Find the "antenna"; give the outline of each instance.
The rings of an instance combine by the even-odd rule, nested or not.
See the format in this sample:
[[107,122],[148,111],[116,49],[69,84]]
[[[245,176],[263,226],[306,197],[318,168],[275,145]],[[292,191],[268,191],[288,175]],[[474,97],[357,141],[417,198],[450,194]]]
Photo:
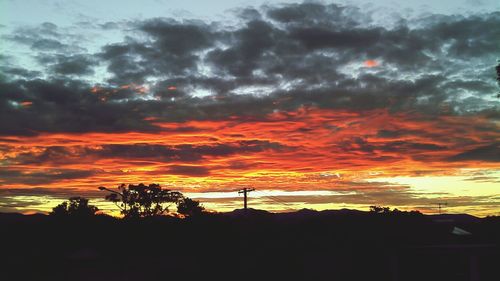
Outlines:
[[238,191],[239,194],[243,193],[244,195],[244,210],[247,211],[247,193],[248,193],[255,190],[254,188],[243,188],[243,189]]
[[439,203],[434,203],[438,206],[439,214],[442,214],[442,208],[443,206],[447,206],[448,204],[445,202],[437,202]]

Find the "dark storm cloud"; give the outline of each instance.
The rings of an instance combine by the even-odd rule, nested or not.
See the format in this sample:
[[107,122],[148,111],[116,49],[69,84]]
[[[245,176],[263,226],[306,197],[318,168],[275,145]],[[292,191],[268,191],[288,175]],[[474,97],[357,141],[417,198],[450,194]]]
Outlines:
[[106,145],[101,148],[103,149],[94,150],[84,149],[86,150],[83,155],[97,153],[100,158],[128,158],[135,159],[140,158],[153,159],[157,159],[168,162],[171,161],[178,161],[189,162],[198,161],[207,156],[221,157],[239,153],[252,152],[260,151],[272,146],[273,144],[265,142],[257,142],[259,143],[245,145],[233,144],[207,145],[202,145],[198,146],[188,145],[168,146],[143,144],[129,145]]
[[[152,75],[153,71],[149,69],[147,60],[143,59],[143,54],[154,53],[155,51],[148,47],[136,42],[126,42],[128,43],[123,43],[108,45],[103,48],[100,58],[108,62],[107,70],[114,76],[109,82],[114,83],[119,85],[133,83],[137,83],[142,84],[147,76]],[[177,68],[176,64],[171,67]]]
[[[150,131],[156,128],[143,120],[147,113],[133,110],[139,106],[134,102],[126,103],[114,103],[101,101],[98,95],[91,93],[89,85],[77,80],[63,79],[45,80],[37,79],[35,80],[19,80],[8,82],[0,82],[0,135],[34,135],[40,132],[78,132],[101,131],[113,132],[138,130],[143,131]],[[20,104],[24,102],[31,102],[30,106],[25,107]]]
[[[69,197],[81,195],[81,190],[74,188],[69,187],[65,188],[53,188],[35,187],[33,188],[4,188],[0,189],[0,197],[5,197],[28,196],[37,196],[35,197],[44,196],[48,196],[56,198],[65,199]],[[89,190],[91,191],[86,191],[86,196],[101,196],[102,194],[96,189],[95,191]]]
[[496,162],[500,162],[500,143],[494,143],[494,144],[483,146],[467,151],[458,154],[449,158],[448,161],[473,161]]
[[42,40],[46,38],[50,38],[52,39],[61,37],[57,25],[49,22],[46,22],[36,27],[25,27],[17,28],[14,33],[9,36],[6,36],[7,39],[31,46],[33,44],[38,40]]
[[450,59],[462,59],[499,53],[495,38],[500,36],[497,26],[500,18],[500,13],[495,13],[467,17],[461,16],[443,16],[433,15],[420,19],[415,23],[400,22],[392,29],[370,26],[370,15],[352,7],[341,7],[335,4],[327,5],[306,3],[302,4],[289,5],[279,8],[268,8],[268,15],[283,25],[290,35],[304,46],[314,49],[346,49],[350,55],[364,55],[381,58],[385,61],[396,63],[399,67],[410,66],[424,66],[439,69],[439,61],[433,65],[428,65],[437,56],[449,55],[443,62]]
[[340,48],[357,48],[370,46],[378,42],[381,36],[381,29],[351,29],[343,31],[334,31],[324,28],[295,28],[290,31],[290,37],[298,41],[308,49]]
[[247,23],[245,27],[231,33],[228,40],[222,41],[228,44],[232,47],[223,50],[219,48],[213,51],[208,54],[208,61],[213,64],[218,71],[222,71],[221,75],[227,73],[237,77],[251,75],[251,72],[259,67],[262,61],[266,59],[265,52],[272,49],[279,38],[277,38],[277,32],[271,24],[260,20],[255,20]]
[[[361,156],[368,161],[373,161],[388,162],[401,160],[403,155],[407,155],[418,161],[419,160],[435,160],[434,157],[426,156],[426,153],[438,151],[443,151],[448,149],[447,147],[430,143],[423,143],[412,141],[396,141],[374,142],[370,142],[366,139],[361,137],[353,137],[339,142],[336,144],[336,148],[345,153],[355,153]],[[392,156],[385,155],[385,153],[396,153],[397,156],[392,155]]]
[[166,53],[178,56],[184,56],[189,55],[194,51],[201,50],[211,46],[213,44],[214,38],[209,27],[202,23],[192,23],[188,22],[182,23],[160,19],[154,19],[143,22],[139,24],[140,29],[153,37],[155,46]]
[[280,23],[292,25],[308,26],[321,24],[339,27],[353,27],[361,24],[370,22],[370,16],[361,12],[359,8],[352,6],[342,6],[335,4],[331,4],[327,5],[319,3],[304,3],[300,4],[291,4],[283,5],[278,7],[274,6],[270,6],[264,7],[269,18]]
[[93,69],[98,63],[92,56],[89,55],[42,55],[37,58],[42,64],[47,65],[50,71],[55,74],[64,75],[87,75],[95,73]]
[[96,65],[91,58],[85,56],[77,55],[75,56],[58,58],[57,62],[51,67],[52,71],[57,74],[68,75],[72,74],[77,75],[93,74],[94,72],[92,66]]
[[[418,112],[426,116],[487,114],[490,118],[498,118],[499,101],[488,98],[495,92],[494,61],[500,52],[495,44],[500,36],[500,12],[467,16],[445,16],[431,15],[410,22],[401,21],[388,28],[372,22],[369,14],[356,7],[313,3],[304,3],[239,10],[240,24],[230,27],[221,24],[196,21],[179,21],[161,18],[127,22],[128,34],[122,41],[103,46],[97,54],[43,53],[42,49],[56,48],[70,36],[49,22],[35,28],[21,28],[7,38],[42,51],[38,56],[49,73],[58,77],[38,81],[20,68],[4,68],[3,73],[11,82],[2,82],[0,101],[0,134],[30,135],[40,132],[139,131],[159,130],[144,118],[152,117],[159,121],[214,120],[235,117],[263,119],[270,112],[294,110],[302,106],[347,110],[360,112],[375,109],[386,109],[390,112]],[[105,66],[112,78],[99,83],[99,90],[92,90],[94,85],[75,79],[80,76],[94,73],[97,65]],[[368,59],[375,59],[381,65],[371,68],[364,67],[363,62]],[[12,102],[32,101],[32,106],[23,109]],[[148,84],[147,95],[138,92],[138,87]],[[123,27],[124,23],[110,23],[104,24],[112,28]],[[72,79],[60,77],[71,74]]]
[[15,67],[4,66],[0,66],[0,75],[6,76],[5,77],[18,79],[20,78],[27,79],[33,79],[40,76],[42,72],[36,71],[31,71],[23,68]]
[[31,48],[33,49],[42,50],[55,50],[64,48],[66,45],[56,40],[50,39],[38,39],[31,44]]
[[174,166],[170,166],[165,173],[177,175],[192,176],[197,177],[208,176],[210,173],[210,169],[206,167],[200,166],[192,166],[172,165]]
[[32,79],[41,75],[42,72],[29,70],[15,65],[15,59],[11,56],[0,54],[0,82],[11,80],[22,79]]
[[445,146],[435,145],[437,144],[425,143],[420,143],[400,141],[395,141],[397,142],[390,142],[386,143],[380,147],[381,150],[390,152],[394,152],[417,151],[436,151],[445,150],[446,148]]
[[500,34],[498,27],[498,23],[500,19],[500,12],[496,12],[488,15],[475,15],[467,17],[455,16],[431,16],[423,21],[430,21],[435,23],[430,29],[436,37],[434,38],[439,38],[441,42],[452,41],[448,54],[458,58],[463,57],[468,58],[475,57],[479,54],[498,54],[498,43],[492,38],[499,38]]
[[410,30],[406,24],[402,23],[394,28],[389,29],[372,25],[370,15],[357,8],[348,6],[344,7],[335,4],[327,5],[308,3],[289,5],[279,8],[268,8],[268,15],[284,27],[287,34],[287,39],[292,43],[297,43],[306,49],[306,53],[317,51],[334,51],[347,60],[359,59],[365,57],[382,59],[386,62],[397,63],[399,68],[420,66],[432,59],[424,52],[435,52],[439,49],[432,39],[428,36],[429,31],[420,29]]
[[26,26],[15,29],[13,34],[2,36],[7,40],[28,46],[34,51],[47,52],[55,52],[66,53],[78,51],[85,51],[85,49],[77,45],[75,45],[73,41],[82,39],[80,36],[69,33],[61,29],[56,25],[50,22],[46,22],[38,26]]
[[229,143],[225,143],[209,145],[182,145],[170,146],[146,144],[120,145],[116,144],[104,145],[96,147],[81,147],[83,146],[70,147],[54,146],[45,148],[41,152],[20,154],[14,158],[8,158],[4,160],[8,163],[15,164],[28,165],[44,163],[67,163],[73,161],[79,161],[86,158],[93,159],[104,159],[115,158],[137,160],[147,160],[165,162],[197,162],[207,157],[225,157],[237,154],[244,154],[255,153],[265,151],[288,151],[294,149],[275,142],[251,140]]
[[109,62],[108,71],[115,76],[109,81],[116,84],[143,83],[147,77],[155,76],[174,75],[185,75],[196,70],[200,57],[195,53],[211,46],[215,39],[209,26],[199,22],[195,23],[189,22],[182,23],[171,20],[154,19],[136,23],[136,29],[142,31],[150,37],[150,41],[143,42],[130,38],[123,43],[111,44],[104,47],[102,53],[98,56]]
[[27,184],[32,185],[43,184],[47,184],[64,180],[85,178],[93,175],[97,172],[87,170],[65,169],[48,169],[45,171],[29,172],[13,169],[7,168],[0,171],[0,185],[7,184]]
[[387,130],[383,129],[378,131],[376,137],[381,138],[396,138],[408,136],[423,135],[427,134],[425,133],[427,132],[420,130],[408,130],[404,129],[392,130]]

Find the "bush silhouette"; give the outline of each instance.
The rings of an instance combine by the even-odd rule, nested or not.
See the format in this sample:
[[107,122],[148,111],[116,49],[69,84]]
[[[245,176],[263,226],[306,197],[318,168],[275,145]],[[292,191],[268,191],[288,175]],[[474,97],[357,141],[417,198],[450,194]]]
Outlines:
[[382,213],[386,214],[391,212],[390,208],[388,207],[374,206],[370,206],[370,212],[375,213]]
[[120,208],[122,215],[126,218],[151,217],[154,216],[162,215],[169,212],[169,207],[168,203],[176,203],[183,198],[181,193],[162,188],[159,184],[153,184],[145,185],[141,183],[137,185],[131,184],[127,186],[125,184],[121,184],[116,191],[102,186],[98,188],[100,190],[109,192],[109,194],[105,196],[105,199],[114,203]]
[[194,200],[190,198],[184,197],[177,203],[177,212],[187,217],[197,216],[201,215],[204,211],[205,210],[203,206],[201,206],[199,201]]
[[98,208],[92,205],[88,204],[89,200],[85,198],[81,197],[72,197],[68,199],[70,200],[62,203],[53,208],[52,212],[50,214],[54,216],[63,217],[67,216],[82,217],[90,217],[96,215]]

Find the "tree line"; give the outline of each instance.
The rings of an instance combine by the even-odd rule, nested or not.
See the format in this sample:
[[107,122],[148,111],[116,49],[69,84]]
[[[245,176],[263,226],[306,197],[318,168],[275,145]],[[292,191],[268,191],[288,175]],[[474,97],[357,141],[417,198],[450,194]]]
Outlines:
[[[176,214],[185,217],[199,216],[205,212],[205,208],[197,201],[185,196],[180,192],[164,189],[158,184],[152,184],[146,185],[142,183],[136,185],[132,184],[127,185],[123,184],[119,185],[116,189],[112,189],[102,186],[97,189],[107,192],[104,198],[108,201],[113,202],[120,211],[124,219],[151,217],[164,215],[172,213],[170,207],[175,204],[177,208]],[[89,204],[89,199],[80,196],[72,197],[53,208],[50,215],[58,217],[91,217],[97,215],[99,211],[97,207]]]

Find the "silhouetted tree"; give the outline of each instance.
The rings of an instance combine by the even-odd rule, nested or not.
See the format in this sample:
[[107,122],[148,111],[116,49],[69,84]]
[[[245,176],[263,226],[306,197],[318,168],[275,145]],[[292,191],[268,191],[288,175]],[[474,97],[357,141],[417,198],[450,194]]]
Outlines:
[[89,200],[85,198],[81,197],[70,197],[69,202],[65,201],[53,208],[53,209],[50,215],[62,217],[66,216],[85,217],[89,217],[93,216],[97,213],[98,209],[97,207],[88,204]]
[[392,209],[392,211],[389,207],[375,206],[370,206],[370,212],[380,214],[402,216],[406,216],[408,215],[419,216],[423,214],[419,211],[417,210],[407,211],[402,211],[396,208]]
[[[500,60],[498,60],[498,65],[496,67],[496,73],[497,75],[496,79],[499,86],[500,86]],[[500,92],[498,95],[497,93],[497,98],[500,98]]]
[[189,217],[201,215],[204,211],[205,210],[203,206],[201,206],[199,201],[190,198],[185,197],[178,201],[177,206],[177,211],[178,213]]
[[496,67],[497,78],[496,78],[500,86],[500,60],[498,60],[498,64],[499,63]]
[[162,188],[159,184],[153,184],[145,185],[141,183],[137,185],[131,184],[127,186],[125,184],[121,184],[116,191],[101,186],[98,190],[104,190],[109,192],[109,194],[105,196],[105,199],[114,203],[120,208],[122,214],[126,218],[148,217],[162,215],[169,212],[169,207],[168,203],[176,203],[183,198],[181,193]]
[[377,213],[390,213],[390,211],[391,211],[389,207],[374,206],[370,206],[370,212]]

